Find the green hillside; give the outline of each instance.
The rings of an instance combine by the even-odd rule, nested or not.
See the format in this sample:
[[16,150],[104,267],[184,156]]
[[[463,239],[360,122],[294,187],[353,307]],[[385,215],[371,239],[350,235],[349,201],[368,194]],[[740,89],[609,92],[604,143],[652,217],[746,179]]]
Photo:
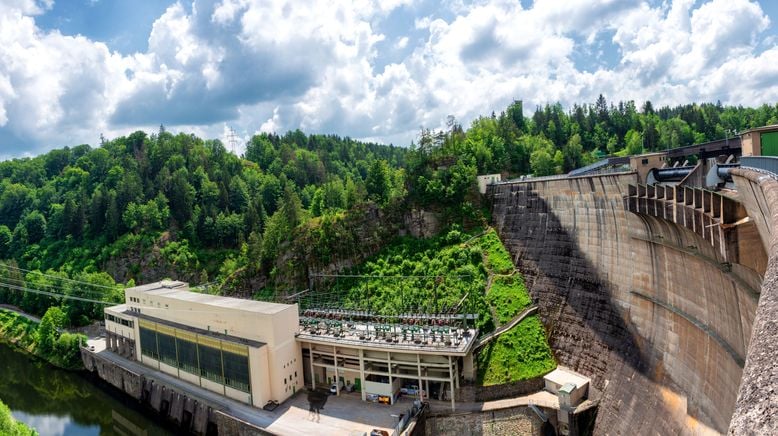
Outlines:
[[[340,307],[350,309],[367,310],[386,315],[406,313],[451,313],[458,307],[457,313],[474,313],[478,315],[477,325],[481,335],[489,333],[521,313],[531,302],[521,275],[515,271],[509,255],[494,230],[463,232],[456,228],[437,237],[426,239],[400,237],[361,265],[346,272],[343,277],[321,279],[315,283],[313,291],[300,301],[303,307]],[[527,379],[546,373],[556,366],[546,339],[544,329],[536,316],[530,316],[484,347],[478,356],[479,380],[485,384],[496,384]]]
[[[648,101],[639,109],[633,101],[608,102],[601,96],[596,102],[564,108],[559,104],[548,104],[525,116],[523,102],[516,100],[499,112],[480,117],[464,127],[451,117],[443,130],[421,129],[417,139],[407,147],[362,142],[345,137],[291,131],[284,134],[257,134],[247,141],[241,157],[229,152],[220,141],[170,133],[162,126],[154,133],[139,132],[102,141],[98,146],[80,145],[53,150],[39,156],[0,161],[0,301],[42,316],[50,306],[62,308],[65,326],[82,325],[102,316],[98,305],[61,299],[60,295],[114,302],[121,300],[123,286],[169,278],[187,281],[202,291],[244,297],[279,299],[307,288],[317,273],[350,271],[363,275],[425,275],[433,277],[391,282],[388,278],[326,284],[337,307],[359,307],[369,292],[375,308],[389,314],[415,310],[434,311],[461,305],[479,315],[478,328],[487,333],[529,304],[520,278],[513,273],[510,258],[492,232],[479,237],[472,229],[489,225],[482,198],[475,189],[476,174],[500,173],[504,176],[561,174],[610,154],[629,154],[666,149],[724,138],[728,133],[778,122],[778,105],[745,108],[710,103],[655,107]],[[515,354],[510,337],[519,342],[543,336],[529,318],[488,346],[490,357],[482,367],[485,382],[524,377],[510,362],[518,354],[528,362],[549,362],[542,350]],[[445,233],[429,239],[394,238],[408,229],[407,216],[420,211],[436,214]]]

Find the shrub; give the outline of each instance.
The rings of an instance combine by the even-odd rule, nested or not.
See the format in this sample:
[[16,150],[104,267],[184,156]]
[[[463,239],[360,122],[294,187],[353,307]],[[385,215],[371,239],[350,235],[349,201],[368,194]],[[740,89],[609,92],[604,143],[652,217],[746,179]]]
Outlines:
[[39,434],[34,430],[23,423],[18,421],[11,415],[11,411],[5,404],[0,401],[0,434],[10,436],[31,436]]

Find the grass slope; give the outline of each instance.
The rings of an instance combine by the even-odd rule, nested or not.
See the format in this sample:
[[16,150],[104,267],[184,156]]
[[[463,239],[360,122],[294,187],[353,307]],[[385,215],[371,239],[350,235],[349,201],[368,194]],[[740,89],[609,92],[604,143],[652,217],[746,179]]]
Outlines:
[[477,356],[478,374],[479,383],[485,386],[506,383],[533,378],[548,373],[556,367],[550,348],[547,343],[542,323],[535,314],[526,318],[513,328],[482,348]]

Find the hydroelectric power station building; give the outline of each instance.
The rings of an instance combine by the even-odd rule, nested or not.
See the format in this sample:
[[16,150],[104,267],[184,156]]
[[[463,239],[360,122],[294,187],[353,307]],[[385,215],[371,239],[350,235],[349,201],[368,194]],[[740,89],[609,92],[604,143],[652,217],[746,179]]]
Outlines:
[[106,349],[123,357],[221,395],[261,408],[271,400],[282,402],[306,386],[314,389],[334,385],[334,394],[353,389],[361,393],[362,399],[394,403],[404,386],[411,386],[412,394],[424,398],[436,393],[437,398],[450,400],[452,409],[460,378],[474,380],[473,352],[477,336],[477,329],[445,324],[442,319],[435,319],[436,326],[411,326],[358,318],[346,313],[306,314],[300,318],[298,305],[255,301],[191,292],[185,282],[163,281],[125,289],[125,303],[105,309]]
[[165,373],[233,399],[258,407],[264,406],[269,400],[284,401],[303,387],[302,361],[301,350],[295,339],[298,328],[298,306],[223,297],[191,292],[185,282],[164,281],[125,289],[125,304],[106,308],[106,339],[108,349]]

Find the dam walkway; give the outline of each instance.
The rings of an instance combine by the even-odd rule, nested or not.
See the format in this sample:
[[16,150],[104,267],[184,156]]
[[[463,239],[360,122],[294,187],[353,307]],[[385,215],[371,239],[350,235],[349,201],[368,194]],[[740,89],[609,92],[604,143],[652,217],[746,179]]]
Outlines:
[[481,338],[474,346],[473,350],[476,350],[490,342],[497,337],[513,328],[525,318],[536,313],[537,313],[538,308],[535,304],[525,309],[507,323],[498,328],[493,332]]

